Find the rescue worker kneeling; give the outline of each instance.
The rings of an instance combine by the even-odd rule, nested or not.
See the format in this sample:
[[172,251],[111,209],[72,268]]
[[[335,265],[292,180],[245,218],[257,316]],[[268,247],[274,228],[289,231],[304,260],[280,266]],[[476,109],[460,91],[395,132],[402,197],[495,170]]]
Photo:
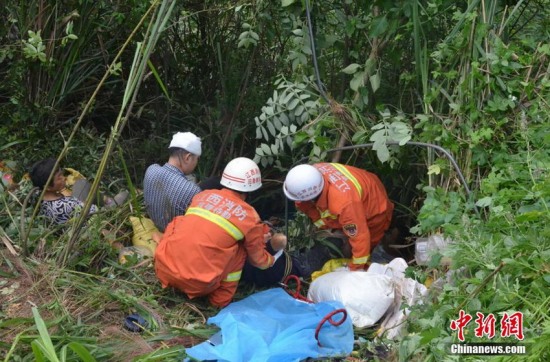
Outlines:
[[303,164],[296,166],[290,170],[285,179],[283,190],[287,198],[295,202],[296,208],[306,214],[319,229],[342,231],[350,245],[352,261],[348,266],[351,270],[362,270],[368,268],[370,262],[381,262],[385,260],[370,259],[372,251],[373,256],[383,256],[383,252],[374,248],[383,246],[379,243],[390,226],[394,205],[389,199],[384,186],[378,176],[365,170],[336,163],[319,163],[312,165]]
[[168,224],[155,253],[155,272],[163,287],[174,287],[186,293],[189,298],[207,296],[210,303],[218,307],[223,307],[230,303],[236,291],[246,259],[254,266],[260,269],[270,268],[276,259],[266,251],[265,239],[265,227],[255,209],[245,202],[246,194],[261,188],[261,174],[257,164],[248,158],[240,157],[229,162],[225,168],[220,183],[224,188],[220,190],[206,190],[195,195],[185,215],[176,217]]

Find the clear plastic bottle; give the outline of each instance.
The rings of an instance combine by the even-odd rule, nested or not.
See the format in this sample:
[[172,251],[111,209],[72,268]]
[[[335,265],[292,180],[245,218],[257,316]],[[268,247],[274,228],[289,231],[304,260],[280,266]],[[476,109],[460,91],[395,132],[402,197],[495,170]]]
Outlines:
[[431,256],[435,253],[444,250],[447,246],[449,241],[440,234],[435,234],[430,236],[417,238],[415,244],[415,257],[417,265],[427,265],[430,260]]

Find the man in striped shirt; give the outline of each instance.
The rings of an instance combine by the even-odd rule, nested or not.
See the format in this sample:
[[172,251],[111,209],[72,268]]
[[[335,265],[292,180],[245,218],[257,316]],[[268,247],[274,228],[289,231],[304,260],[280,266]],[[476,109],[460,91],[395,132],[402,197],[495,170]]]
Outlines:
[[146,171],[143,183],[145,207],[149,216],[153,221],[156,227],[163,232],[170,221],[175,217],[184,214],[193,197],[201,191],[200,187],[192,181],[187,178],[196,168],[201,152],[201,140],[197,136],[190,132],[179,132],[174,135],[169,147],[169,161],[162,166],[158,164],[150,165]]

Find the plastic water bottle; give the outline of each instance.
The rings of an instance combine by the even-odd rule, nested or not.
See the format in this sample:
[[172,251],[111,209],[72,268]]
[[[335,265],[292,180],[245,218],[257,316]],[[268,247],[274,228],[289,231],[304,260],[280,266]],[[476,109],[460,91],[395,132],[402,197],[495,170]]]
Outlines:
[[427,265],[430,260],[431,256],[435,253],[443,250],[448,246],[449,241],[440,234],[436,234],[428,237],[422,237],[417,239],[415,243],[415,257],[417,265]]
[[428,249],[428,238],[417,238],[415,244],[415,255],[416,263],[419,265],[425,265],[427,264],[429,260]]

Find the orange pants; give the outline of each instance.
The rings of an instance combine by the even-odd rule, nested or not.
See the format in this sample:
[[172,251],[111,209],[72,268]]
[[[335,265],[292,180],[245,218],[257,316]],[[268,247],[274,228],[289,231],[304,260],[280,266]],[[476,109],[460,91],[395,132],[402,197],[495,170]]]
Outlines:
[[370,219],[366,221],[368,225],[371,239],[370,249],[373,250],[375,246],[379,243],[390,226],[392,218],[394,207],[393,203],[389,202],[385,213],[377,215]]
[[223,307],[230,303],[233,297],[236,292],[240,277],[247,255],[244,247],[240,247],[236,256],[228,262],[223,272],[217,277],[209,282],[205,282],[201,280],[191,279],[177,278],[161,263],[155,263],[156,273],[164,287],[169,286],[179,289],[183,292],[191,299],[203,296],[207,296],[210,303],[217,307]]

